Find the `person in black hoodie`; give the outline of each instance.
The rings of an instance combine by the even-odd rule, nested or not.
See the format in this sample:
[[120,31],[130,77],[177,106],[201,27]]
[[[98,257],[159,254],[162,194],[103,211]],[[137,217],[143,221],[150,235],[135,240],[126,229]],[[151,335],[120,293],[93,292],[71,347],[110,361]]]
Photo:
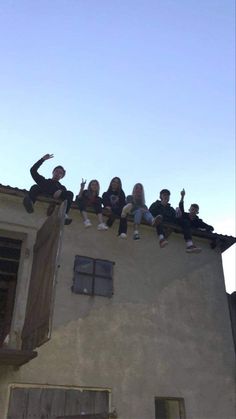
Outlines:
[[109,187],[107,191],[103,193],[102,198],[103,205],[106,210],[108,214],[108,218],[106,223],[108,227],[112,226],[116,218],[119,217],[120,219],[118,232],[118,236],[123,239],[123,238],[127,238],[127,218],[121,218],[121,213],[123,208],[126,204],[126,198],[123,190],[122,189],[122,185],[120,177],[114,177],[111,181]]
[[[34,210],[34,204],[39,194],[45,195],[53,198],[56,200],[67,200],[67,204],[65,220],[65,224],[69,224],[73,221],[68,216],[69,211],[73,200],[73,193],[69,191],[59,182],[65,175],[66,171],[62,166],[56,166],[53,170],[52,174],[52,178],[47,179],[38,173],[38,169],[45,161],[54,157],[54,154],[46,154],[33,165],[30,170],[31,176],[35,180],[36,184],[31,187],[28,194],[23,198],[23,204],[25,208],[28,213],[32,213]],[[55,207],[55,204],[50,204],[46,215],[51,215]]]
[[184,208],[184,204],[185,190],[183,189],[180,194],[181,194],[181,199],[179,203],[179,208],[184,219],[187,220],[191,228],[196,229],[203,231],[209,232],[213,232],[214,228],[210,225],[206,224],[203,220],[199,218],[197,214],[199,213],[199,205],[194,203],[193,205],[192,203],[189,209],[189,212],[185,212]]
[[166,189],[160,190],[160,199],[155,202],[150,206],[149,210],[155,218],[155,222],[157,234],[159,238],[159,242],[161,249],[168,245],[168,241],[166,240],[163,226],[163,222],[168,222],[172,224],[176,224],[182,227],[183,232],[186,245],[186,253],[199,253],[202,249],[192,244],[191,228],[189,222],[185,218],[181,216],[181,212],[174,209],[169,203],[170,195],[170,191]]

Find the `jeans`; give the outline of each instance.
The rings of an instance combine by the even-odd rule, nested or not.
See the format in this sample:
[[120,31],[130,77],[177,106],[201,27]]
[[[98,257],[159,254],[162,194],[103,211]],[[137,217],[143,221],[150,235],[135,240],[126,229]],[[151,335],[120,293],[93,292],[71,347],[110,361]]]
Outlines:
[[143,208],[139,208],[134,211],[134,223],[136,224],[140,224],[143,217],[147,223],[152,224],[153,218],[152,214],[147,210],[144,210]]

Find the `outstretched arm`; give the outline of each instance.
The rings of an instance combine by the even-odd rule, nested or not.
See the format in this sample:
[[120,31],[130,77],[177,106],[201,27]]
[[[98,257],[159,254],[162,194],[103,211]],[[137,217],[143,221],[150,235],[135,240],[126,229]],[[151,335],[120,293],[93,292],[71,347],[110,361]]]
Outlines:
[[30,170],[31,175],[35,181],[37,183],[44,180],[45,178],[42,176],[38,174],[38,170],[40,166],[41,166],[44,161],[54,157],[54,155],[52,154],[46,154],[33,165]]
[[196,227],[200,230],[210,232],[214,231],[214,227],[206,223],[201,219],[196,220],[198,221],[198,226]]
[[179,203],[179,207],[183,215],[184,211],[184,201],[185,193],[185,189],[182,189],[181,193],[180,191],[181,198]]
[[82,178],[82,180],[80,186],[80,190],[77,196],[79,199],[82,195],[84,190],[85,185],[87,181]]

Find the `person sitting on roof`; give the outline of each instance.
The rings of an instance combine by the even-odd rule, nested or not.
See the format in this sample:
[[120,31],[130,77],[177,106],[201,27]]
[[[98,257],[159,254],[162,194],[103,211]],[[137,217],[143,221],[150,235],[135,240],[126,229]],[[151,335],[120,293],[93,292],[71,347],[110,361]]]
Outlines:
[[88,185],[88,189],[84,189],[87,181],[82,178],[82,181],[80,185],[80,190],[75,200],[77,204],[81,214],[85,228],[92,226],[92,224],[88,217],[87,212],[87,207],[92,207],[94,210],[97,216],[99,224],[98,223],[97,230],[104,231],[108,230],[108,226],[104,222],[102,212],[102,199],[99,195],[100,189],[100,185],[98,180],[94,179],[90,181]]
[[184,207],[184,203],[185,191],[184,189],[179,193],[181,194],[181,198],[179,204],[179,208],[184,219],[188,220],[189,224],[190,224],[191,228],[196,229],[203,231],[210,232],[214,231],[214,227],[205,223],[202,219],[199,218],[197,214],[199,213],[199,205],[194,203],[193,205],[192,203],[189,209],[189,212],[185,212]]
[[145,197],[144,188],[141,183],[136,183],[133,188],[132,195],[127,195],[127,204],[123,208],[121,215],[121,218],[125,218],[129,214],[133,215],[134,221],[134,225],[133,240],[140,240],[139,227],[143,218],[149,225],[155,226],[155,219],[148,209],[145,203]]
[[[60,200],[62,201],[67,200],[67,205],[65,219],[65,224],[67,225],[71,223],[72,219],[68,217],[68,213],[70,209],[73,199],[73,193],[69,191],[59,182],[65,175],[66,171],[62,166],[56,166],[53,170],[52,174],[52,178],[47,179],[38,173],[38,169],[45,161],[54,157],[54,154],[46,154],[33,165],[30,170],[31,176],[35,180],[36,184],[31,187],[28,194],[23,198],[23,204],[25,208],[28,213],[32,213],[34,210],[34,204],[39,194],[45,195],[51,197],[56,200]],[[56,204],[49,204],[47,215],[51,215],[54,210]]]
[[159,240],[160,247],[163,248],[169,244],[165,236],[165,232],[163,227],[163,223],[166,222],[171,224],[175,224],[179,225],[182,229],[184,237],[186,244],[186,253],[197,253],[201,252],[201,248],[198,247],[193,244],[192,240],[190,223],[183,217],[179,208],[176,211],[169,203],[170,195],[170,191],[167,189],[162,189],[160,192],[160,200],[155,201],[150,207],[149,210],[154,217],[156,217],[155,220],[156,229]]

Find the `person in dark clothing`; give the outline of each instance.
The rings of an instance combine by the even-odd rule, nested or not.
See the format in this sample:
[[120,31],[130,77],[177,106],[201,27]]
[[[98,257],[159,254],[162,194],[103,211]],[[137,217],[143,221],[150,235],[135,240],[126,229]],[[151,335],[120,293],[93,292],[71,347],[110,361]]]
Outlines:
[[199,205],[197,204],[191,204],[189,211],[190,212],[185,212],[184,207],[184,203],[185,191],[184,188],[181,192],[181,199],[179,203],[179,208],[184,219],[187,220],[191,228],[200,230],[202,231],[211,232],[215,229],[210,225],[206,224],[203,220],[199,218],[197,214],[199,213]]
[[166,240],[163,225],[164,222],[180,225],[182,229],[186,243],[186,253],[198,253],[202,250],[194,245],[190,239],[188,239],[189,235],[191,236],[191,229],[189,224],[187,220],[179,215],[182,215],[172,207],[169,203],[170,195],[170,191],[166,189],[160,190],[160,199],[155,202],[150,206],[149,210],[155,218],[156,229],[159,240],[160,247],[163,248],[168,245],[168,241]]
[[87,210],[87,207],[92,207],[97,215],[99,223],[97,227],[98,230],[102,231],[109,230],[103,220],[102,211],[102,200],[99,195],[100,187],[99,182],[95,179],[91,180],[88,185],[88,189],[84,189],[87,180],[82,180],[79,193],[76,197],[76,202],[77,204],[83,219],[84,225],[87,228],[91,226],[92,224],[88,217],[86,210]]
[[[65,224],[69,225],[72,221],[68,216],[69,211],[73,200],[73,193],[69,191],[59,182],[65,175],[66,171],[62,166],[56,166],[53,171],[51,179],[47,179],[38,173],[38,169],[45,161],[54,157],[54,154],[46,154],[39,160],[34,164],[30,170],[31,176],[35,180],[36,184],[31,187],[28,194],[23,198],[23,204],[25,208],[28,213],[32,213],[34,210],[34,204],[37,198],[40,194],[54,198],[56,200],[60,200],[62,201],[67,200],[67,205],[65,219]],[[50,204],[46,215],[51,215],[54,209],[56,204]]]
[[126,203],[126,199],[124,191],[122,189],[122,185],[120,177],[114,177],[111,181],[109,187],[107,191],[103,193],[102,198],[102,202],[104,207],[108,213],[108,218],[106,224],[110,228],[112,226],[117,216],[120,219],[118,232],[118,236],[123,239],[127,238],[127,218],[121,218],[121,214],[122,210]]

